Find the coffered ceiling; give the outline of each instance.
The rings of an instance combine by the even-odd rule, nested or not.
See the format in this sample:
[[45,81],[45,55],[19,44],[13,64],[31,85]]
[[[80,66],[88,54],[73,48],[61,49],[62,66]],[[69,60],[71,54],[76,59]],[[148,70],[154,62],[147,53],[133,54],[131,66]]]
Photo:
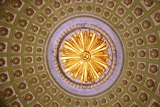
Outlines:
[[[160,107],[160,55],[159,57],[160,49],[160,0],[0,0],[0,107]],[[110,77],[99,83],[95,84],[91,87],[87,86],[78,85],[74,82],[68,82],[62,74],[63,70],[58,68],[61,64],[56,62],[59,52],[56,47],[60,45],[56,45],[63,42],[63,35],[69,34],[72,30],[75,31],[83,28],[91,29],[105,35],[110,45],[110,53],[113,57],[112,62],[114,66],[110,70]],[[117,56],[115,61],[113,55]],[[106,85],[111,83],[111,86]]]

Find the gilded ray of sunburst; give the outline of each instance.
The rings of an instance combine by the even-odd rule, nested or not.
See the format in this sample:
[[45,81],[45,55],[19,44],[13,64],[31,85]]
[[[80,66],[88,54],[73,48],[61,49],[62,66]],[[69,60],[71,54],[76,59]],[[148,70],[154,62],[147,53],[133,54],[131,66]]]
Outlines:
[[61,54],[60,59],[62,62],[62,66],[66,69],[63,71],[67,74],[68,73],[71,78],[80,80],[81,83],[93,83],[97,80],[99,80],[109,66],[108,63],[110,56],[108,53],[108,46],[107,44],[101,35],[99,35],[95,32],[91,32],[90,30],[86,31],[80,30],[79,31],[78,33],[74,32],[70,37],[69,39],[64,41],[62,45],[62,47],[60,51]]

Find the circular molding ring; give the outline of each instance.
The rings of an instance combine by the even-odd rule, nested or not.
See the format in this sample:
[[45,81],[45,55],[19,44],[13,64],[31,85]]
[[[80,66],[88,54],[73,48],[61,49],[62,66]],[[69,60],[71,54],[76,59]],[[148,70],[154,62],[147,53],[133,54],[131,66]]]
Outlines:
[[[71,95],[87,97],[87,96],[91,97],[93,95],[98,95],[103,94],[109,90],[115,85],[117,81],[120,77],[123,70],[124,60],[124,49],[122,44],[121,39],[117,32],[109,24],[102,20],[98,18],[91,16],[84,15],[80,15],[78,16],[69,18],[58,25],[53,31],[52,35],[50,36],[46,50],[46,61],[48,66],[49,74],[53,79],[53,81],[57,86],[62,88],[66,92],[70,93]],[[57,53],[58,45],[61,41],[62,43],[62,39],[67,33],[66,31],[70,29],[73,26],[77,26],[81,28],[85,26],[83,25],[93,27],[95,30],[95,27],[101,31],[100,33],[104,35],[110,35],[108,36],[103,36],[109,40],[108,43],[110,43],[111,50],[112,56],[112,61],[111,65],[112,65],[110,70],[114,70],[109,72],[110,77],[105,76],[107,77],[106,78],[99,82],[96,82],[99,84],[93,84],[93,86],[91,87],[86,88],[86,87],[81,88],[73,87],[73,84],[69,85],[68,82],[65,81],[65,76],[64,76],[59,68],[59,63],[57,63],[57,55],[59,54],[55,54],[53,53]],[[99,29],[99,28],[103,28],[104,29]],[[93,25],[94,26],[89,26],[91,25]]]
[[[69,84],[75,87],[75,88],[84,89],[89,89],[97,87],[102,84],[106,82],[110,77],[112,75],[115,68],[116,62],[117,61],[116,54],[117,54],[116,51],[115,46],[113,41],[110,37],[104,30],[99,27],[98,27],[95,25],[91,24],[81,23],[82,24],[77,24],[70,27],[65,30],[60,36],[57,42],[57,43],[54,48],[54,53],[53,51],[54,57],[57,59],[54,62],[55,67],[57,71],[61,77],[62,78]],[[84,84],[86,83],[81,83],[77,82],[72,79],[71,79],[67,76],[66,75],[64,72],[64,68],[62,68],[61,63],[59,59],[59,54],[60,48],[65,39],[72,33],[77,31],[78,30],[80,29],[84,29],[82,30],[90,29],[92,32],[92,30],[97,32],[104,37],[109,47],[108,49],[108,53],[109,53],[111,58],[110,59],[111,61],[109,63],[110,68],[108,69],[106,69],[104,77],[101,78],[98,82],[92,83],[88,84],[90,83]]]

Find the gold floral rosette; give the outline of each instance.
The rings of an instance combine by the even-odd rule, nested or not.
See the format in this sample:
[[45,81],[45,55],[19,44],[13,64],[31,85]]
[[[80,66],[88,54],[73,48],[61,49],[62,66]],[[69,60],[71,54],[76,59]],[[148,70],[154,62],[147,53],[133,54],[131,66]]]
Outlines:
[[60,51],[61,56],[60,57],[61,63],[62,61],[62,65],[65,69],[64,72],[70,76],[73,80],[77,79],[82,83],[93,83],[97,80],[100,80],[102,76],[103,75],[104,75],[107,68],[109,68],[108,62],[110,61],[110,56],[108,53],[108,46],[106,42],[103,37],[104,36],[99,35],[95,32],[91,32],[90,30],[86,31],[81,30],[80,29],[78,33],[75,32],[71,34],[69,39],[64,40],[62,47]]

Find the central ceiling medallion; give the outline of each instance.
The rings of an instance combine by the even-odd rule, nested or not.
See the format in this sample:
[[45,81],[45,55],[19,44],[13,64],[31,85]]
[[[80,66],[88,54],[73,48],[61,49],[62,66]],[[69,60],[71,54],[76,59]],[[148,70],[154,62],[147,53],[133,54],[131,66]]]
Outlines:
[[[97,91],[93,93],[97,93],[104,89],[104,87],[109,87],[114,83],[115,83],[120,71],[121,61],[122,57],[120,57],[121,53],[121,50],[116,50],[116,47],[114,43],[119,44],[118,46],[120,46],[118,39],[112,39],[113,35],[116,38],[114,34],[111,29],[107,26],[104,31],[101,27],[106,27],[104,26],[100,27],[96,25],[87,23],[83,23],[73,24],[69,22],[69,27],[64,26],[59,28],[58,29],[54,34],[49,47],[49,50],[53,48],[52,54],[51,52],[48,57],[50,69],[52,70],[52,75],[56,78],[56,82],[66,89],[66,86],[68,90],[72,92],[74,89],[74,93],[78,91],[80,95],[84,93],[88,95],[92,93],[93,92],[89,93],[87,92],[95,88],[97,89]],[[117,57],[119,58],[118,63],[117,65]],[[119,52],[118,55],[120,56],[117,56],[117,51]],[[105,32],[108,31],[109,33]],[[85,89],[83,90],[80,89]]]
[[97,81],[101,79],[102,75],[104,75],[107,68],[109,68],[108,62],[110,61],[110,56],[108,53],[108,48],[109,48],[106,42],[106,40],[104,40],[103,36],[99,35],[98,34],[97,32],[88,30],[88,31],[79,30],[79,32],[75,33],[77,32],[72,33],[70,37],[62,43],[62,47],[60,51],[61,56],[60,57],[61,62],[62,60],[62,65],[65,69],[64,72],[69,75],[69,77],[73,79],[74,80],[78,79],[81,83],[95,83],[95,81]]

